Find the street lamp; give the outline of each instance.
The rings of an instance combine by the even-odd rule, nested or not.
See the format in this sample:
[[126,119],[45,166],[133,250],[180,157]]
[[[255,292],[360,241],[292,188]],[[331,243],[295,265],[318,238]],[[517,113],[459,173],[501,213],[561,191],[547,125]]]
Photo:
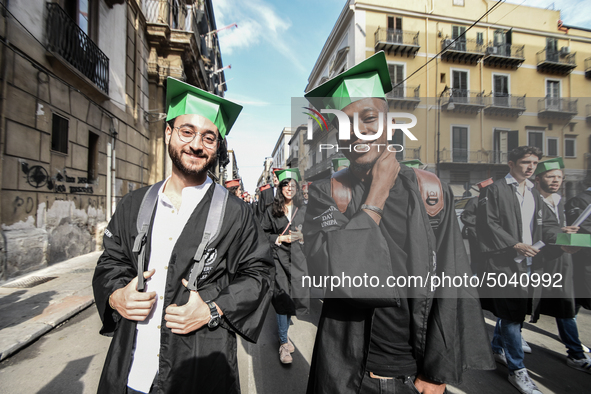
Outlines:
[[[444,89],[438,97],[438,118],[437,145],[436,172],[438,178],[440,175],[440,140],[441,118],[441,99],[445,92],[453,90],[446,85]],[[455,107],[451,99],[447,107],[447,110],[453,110]],[[450,96],[451,98],[451,93]]]

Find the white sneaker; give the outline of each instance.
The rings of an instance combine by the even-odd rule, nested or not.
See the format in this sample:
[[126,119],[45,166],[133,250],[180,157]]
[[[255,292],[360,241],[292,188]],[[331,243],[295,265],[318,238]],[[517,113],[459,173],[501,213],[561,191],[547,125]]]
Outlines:
[[588,347],[583,344],[581,344],[582,347],[584,352],[589,353],[591,352],[591,351]]
[[542,394],[542,393],[535,384],[530,378],[526,369],[527,368],[524,368],[514,371],[514,373],[509,375],[508,379],[511,384],[515,387],[523,394]]
[[525,354],[526,353],[532,353],[532,349],[522,336],[521,338],[522,348]]
[[570,358],[572,357],[567,357],[566,363],[570,367],[587,373],[591,373],[591,358],[586,353],[584,359],[577,360]]
[[493,353],[496,362],[497,362],[507,367],[507,362],[505,352],[504,354],[504,350],[502,353]]
[[280,362],[284,364],[291,364],[293,360],[288,347],[287,342],[286,344],[282,344],[279,349],[279,354]]

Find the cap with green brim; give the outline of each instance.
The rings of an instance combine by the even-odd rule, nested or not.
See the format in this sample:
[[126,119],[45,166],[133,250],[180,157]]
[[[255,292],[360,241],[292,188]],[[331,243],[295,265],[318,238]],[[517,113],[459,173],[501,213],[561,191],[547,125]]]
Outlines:
[[276,175],[279,181],[280,182],[286,179],[293,179],[297,182],[301,181],[301,178],[300,173],[298,168],[293,168],[295,169],[287,169],[281,170],[276,172]]
[[557,237],[555,245],[565,246],[582,247],[591,247],[591,234],[570,234],[562,233],[557,235]]
[[365,98],[385,98],[385,94],[392,90],[392,84],[384,52],[380,51],[346,71],[329,80],[304,95],[312,105],[318,109],[333,109],[340,110],[355,101]]
[[166,101],[167,109],[167,115],[166,122],[181,115],[194,114],[202,116],[206,118],[216,125],[222,138],[226,137],[241,111],[242,106],[223,98],[171,77],[167,77],[167,84]]
[[335,172],[341,167],[349,167],[350,165],[350,161],[346,158],[334,158],[336,159],[332,159],[332,165]]
[[420,168],[424,165],[420,160],[416,159],[412,159],[414,160],[409,160],[401,161],[400,164],[403,164],[407,166],[408,167],[421,169]]
[[534,173],[534,176],[548,171],[562,169],[564,168],[564,164],[563,159],[562,157],[559,157],[551,159],[541,162],[539,162]]

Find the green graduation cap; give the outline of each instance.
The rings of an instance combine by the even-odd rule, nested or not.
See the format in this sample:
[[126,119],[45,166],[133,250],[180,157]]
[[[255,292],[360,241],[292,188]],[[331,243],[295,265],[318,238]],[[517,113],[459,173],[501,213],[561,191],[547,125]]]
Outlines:
[[557,235],[556,245],[568,246],[583,247],[591,247],[591,234],[570,234],[562,233]]
[[346,158],[334,158],[336,159],[332,159],[332,163],[334,171],[336,172],[341,167],[349,167],[350,165],[350,161]]
[[276,171],[275,173],[279,181],[280,182],[286,179],[293,179],[297,182],[301,181],[301,178],[300,173],[298,168],[290,168],[292,169],[287,169]]
[[373,97],[380,98],[385,98],[385,94],[392,90],[392,84],[384,52],[380,51],[346,71],[327,81],[304,95],[317,109],[335,109],[340,110],[344,108],[352,102],[360,99]]
[[408,167],[420,169],[424,165],[421,161],[417,159],[412,159],[414,160],[409,160],[401,161],[400,164],[403,164],[407,166]]
[[534,176],[552,170],[563,169],[564,167],[563,157],[558,157],[556,158],[555,158],[539,162],[534,173]]
[[223,98],[171,77],[167,77],[167,84],[166,101],[167,109],[167,115],[166,122],[178,116],[188,114],[196,114],[204,117],[208,119],[216,125],[222,138],[226,137],[242,109],[242,106]]

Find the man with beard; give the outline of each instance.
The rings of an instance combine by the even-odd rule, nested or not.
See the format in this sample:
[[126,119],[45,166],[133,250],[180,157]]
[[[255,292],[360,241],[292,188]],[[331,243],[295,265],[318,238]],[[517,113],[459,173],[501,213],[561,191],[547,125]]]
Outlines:
[[[452,191],[431,173],[423,172],[421,176],[430,180],[421,191],[415,170],[397,162],[395,153],[387,149],[386,123],[388,106],[385,95],[392,87],[384,52],[378,53],[307,93],[306,98],[319,110],[338,110],[346,116],[338,127],[352,127],[349,140],[339,140],[340,149],[350,162],[350,167],[333,174],[333,178],[314,182],[309,189],[309,202],[303,231],[310,273],[323,272],[334,278],[376,277],[383,286],[337,286],[325,294],[313,355],[307,393],[417,393],[444,393],[446,383],[460,383],[465,369],[494,369],[494,360],[485,343],[487,339],[482,312],[475,291],[468,288],[433,288],[429,286],[411,285],[400,287],[384,286],[391,277],[426,277],[440,274],[470,276],[469,264],[455,215]],[[433,205],[426,207],[422,192],[426,191]]]
[[[98,261],[93,280],[95,300],[103,324],[101,334],[113,337],[99,384],[98,393],[193,393],[236,393],[240,392],[236,356],[236,333],[251,342],[257,341],[270,300],[274,268],[267,239],[247,206],[209,178],[207,172],[215,163],[219,153],[221,139],[225,138],[242,108],[236,104],[169,77],[167,84],[167,102],[168,112],[165,139],[173,165],[171,177],[158,184],[132,192],[122,199],[105,232],[104,239],[104,252]],[[138,216],[142,218],[149,196],[155,196],[146,223],[138,229]],[[217,218],[217,230],[210,232],[210,218]]]
[[[549,246],[543,255],[544,263],[544,273],[557,274],[562,278],[560,287],[542,287],[539,299],[534,298],[534,312],[532,316],[532,321],[536,321],[540,313],[555,317],[560,339],[566,347],[568,355],[566,362],[568,366],[584,372],[591,373],[591,360],[585,353],[580,341],[577,327],[573,283],[573,267],[571,255],[565,252],[558,246]],[[534,175],[537,189],[552,212],[565,233],[576,234],[580,227],[568,226],[564,211],[564,201],[559,193],[563,180],[563,159],[559,157],[539,163]]]
[[[531,286],[521,285],[532,272],[543,273],[543,266],[540,251],[535,245],[542,240],[546,245],[555,242],[556,236],[561,230],[556,219],[547,207],[540,194],[529,179],[534,173],[543,153],[536,147],[522,146],[511,151],[508,156],[509,174],[490,185],[480,193],[476,227],[482,254],[485,260],[484,272],[488,274],[487,278],[500,278],[497,286],[490,280],[482,287],[481,298],[483,308],[489,310],[498,318],[492,341],[492,348],[496,361],[507,366],[509,370],[508,381],[522,393],[530,394],[542,393],[530,378],[524,363],[524,353],[521,335],[521,328],[529,309],[528,304],[531,297]],[[503,278],[508,279],[503,287]]]

